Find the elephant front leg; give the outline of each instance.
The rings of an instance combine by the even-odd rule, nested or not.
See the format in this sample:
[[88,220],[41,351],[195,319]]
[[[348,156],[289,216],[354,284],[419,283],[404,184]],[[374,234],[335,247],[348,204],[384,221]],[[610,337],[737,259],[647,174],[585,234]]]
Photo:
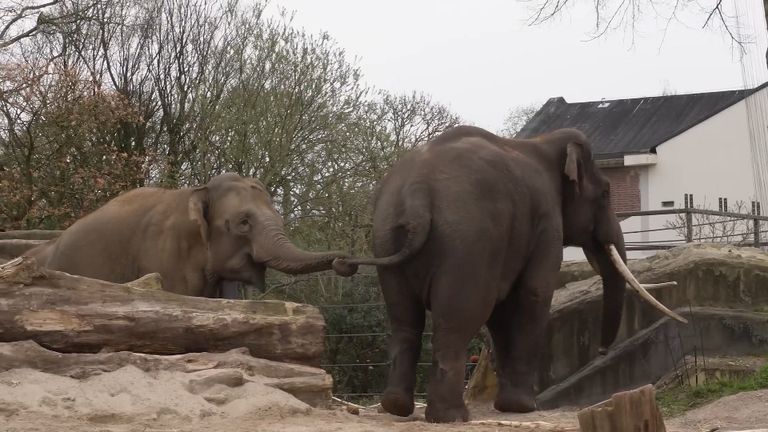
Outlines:
[[509,297],[496,306],[487,324],[493,338],[498,390],[494,406],[498,411],[524,413],[536,410],[534,386],[539,356],[546,337],[546,325],[548,320],[552,294],[557,283],[559,261],[551,263],[548,267],[542,266],[529,267],[513,288]]

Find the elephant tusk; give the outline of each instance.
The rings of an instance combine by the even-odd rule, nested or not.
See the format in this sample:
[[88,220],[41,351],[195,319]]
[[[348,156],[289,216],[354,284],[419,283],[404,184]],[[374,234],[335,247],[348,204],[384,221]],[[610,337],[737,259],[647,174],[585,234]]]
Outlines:
[[672,286],[676,286],[678,282],[674,281],[670,281],[670,282],[657,283],[647,284],[640,284],[646,289],[655,288],[659,288]]
[[[687,323],[687,320],[675,312],[670,310],[651,295],[642,284],[640,284],[623,261],[616,247],[612,244],[606,245],[612,262],[617,269],[631,286],[636,290],[641,297],[663,313],[683,323]],[[667,282],[660,284],[647,284],[646,287],[670,286],[676,282]]]

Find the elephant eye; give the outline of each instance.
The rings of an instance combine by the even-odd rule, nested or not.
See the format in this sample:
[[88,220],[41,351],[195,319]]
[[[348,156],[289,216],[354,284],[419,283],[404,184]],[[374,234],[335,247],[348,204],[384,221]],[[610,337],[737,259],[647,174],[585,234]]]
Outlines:
[[251,228],[251,224],[248,218],[247,217],[243,217],[238,221],[237,226],[237,230],[242,233],[244,233],[249,232]]

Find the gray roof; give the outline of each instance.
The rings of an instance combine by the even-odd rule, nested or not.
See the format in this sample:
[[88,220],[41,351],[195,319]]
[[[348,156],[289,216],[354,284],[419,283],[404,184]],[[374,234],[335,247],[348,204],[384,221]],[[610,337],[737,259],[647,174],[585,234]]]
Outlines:
[[561,97],[550,98],[526,124],[515,137],[528,138],[560,128],[567,127],[576,128],[584,132],[593,144],[593,152],[596,159],[607,159],[629,154],[645,153],[654,151],[655,147],[711,117],[745,98],[751,94],[768,86],[768,81],[757,88],[751,89],[627,99],[607,100],[576,103],[568,103]]

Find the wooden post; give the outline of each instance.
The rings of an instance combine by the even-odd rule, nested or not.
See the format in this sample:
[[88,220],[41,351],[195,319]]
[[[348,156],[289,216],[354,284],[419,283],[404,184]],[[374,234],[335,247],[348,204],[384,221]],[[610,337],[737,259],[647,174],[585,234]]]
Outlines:
[[578,412],[578,419],[581,432],[633,432],[637,431],[648,432],[666,432],[664,422],[655,400],[655,391],[653,385],[647,385],[634,390],[615,394],[608,400]]
[[761,244],[760,233],[760,222],[757,218],[753,219],[754,242],[754,244],[755,248],[759,248]]
[[693,224],[692,213],[690,209],[691,208],[687,209],[686,210],[685,214],[686,232],[686,242],[689,243],[693,242]]

